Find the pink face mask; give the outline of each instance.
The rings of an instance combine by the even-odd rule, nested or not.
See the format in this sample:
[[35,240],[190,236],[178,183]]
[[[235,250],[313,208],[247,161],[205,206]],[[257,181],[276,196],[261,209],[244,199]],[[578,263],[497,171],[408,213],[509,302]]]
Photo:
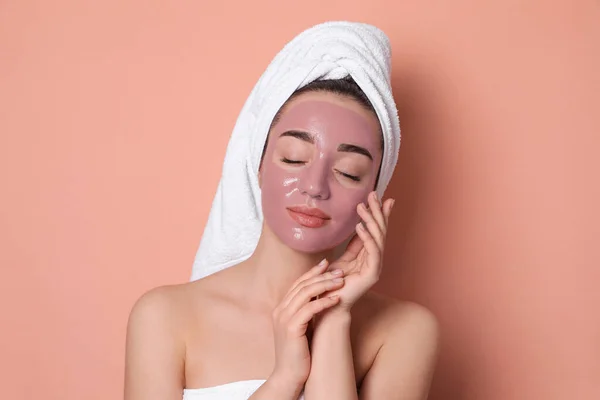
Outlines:
[[283,112],[279,121],[271,130],[260,172],[261,178],[262,206],[265,222],[283,243],[296,250],[309,253],[315,253],[331,249],[340,244],[354,232],[355,225],[361,220],[356,211],[357,204],[366,201],[368,195],[374,188],[381,160],[381,136],[377,119],[374,115],[348,100],[315,100],[310,98],[295,101]]

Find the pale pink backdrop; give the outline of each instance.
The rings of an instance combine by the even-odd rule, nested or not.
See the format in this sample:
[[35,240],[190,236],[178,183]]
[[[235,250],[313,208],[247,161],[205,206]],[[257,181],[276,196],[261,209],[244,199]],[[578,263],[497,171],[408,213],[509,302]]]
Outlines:
[[389,34],[394,48],[394,83],[404,134],[398,172],[389,193],[398,199],[380,290],[427,305],[441,319],[442,351],[431,395],[433,400],[591,400],[600,398],[600,210],[600,3],[596,1],[409,1],[197,1],[0,1],[0,264],[4,273],[0,285],[0,397],[4,399],[87,400],[122,398],[125,326],[134,299],[153,286],[186,281],[218,180],[226,143],[242,103],[271,58],[287,41],[309,25],[331,19],[349,19],[375,23]]

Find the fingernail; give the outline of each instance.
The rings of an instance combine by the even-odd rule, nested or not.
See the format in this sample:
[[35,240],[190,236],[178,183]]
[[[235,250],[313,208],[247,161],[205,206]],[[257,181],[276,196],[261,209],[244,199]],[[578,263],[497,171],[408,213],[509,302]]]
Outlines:
[[358,229],[360,230],[364,230],[364,227],[362,223],[358,223],[357,226]]
[[319,262],[318,266],[320,267],[324,266],[327,262],[327,259],[325,258]]
[[343,278],[336,278],[332,279],[332,282],[337,284],[343,282]]
[[343,271],[340,269],[336,269],[332,271],[332,274],[338,276],[343,274]]
[[391,211],[395,204],[395,199],[393,199],[390,207],[390,211]]

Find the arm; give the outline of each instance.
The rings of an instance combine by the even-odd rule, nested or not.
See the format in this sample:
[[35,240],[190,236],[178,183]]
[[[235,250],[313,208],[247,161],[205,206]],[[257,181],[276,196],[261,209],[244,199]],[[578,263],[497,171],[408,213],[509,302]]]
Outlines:
[[351,316],[349,311],[334,309],[317,318],[311,345],[312,364],[310,374],[305,386],[305,396],[307,400],[325,399],[330,400],[349,400],[358,399],[354,369],[350,335]]
[[140,298],[133,308],[128,323],[126,349],[125,384],[125,400],[181,400],[184,386],[184,364],[185,350],[184,345],[177,332],[176,315],[170,301],[168,294],[163,287],[149,292]]
[[354,303],[360,298],[378,281],[382,267],[381,262],[388,219],[393,206],[393,200],[389,199],[381,205],[374,191],[368,197],[369,209],[362,203],[357,206],[357,212],[365,224],[357,224],[356,229],[357,235],[350,242],[345,252],[331,267],[344,270],[344,287],[332,292],[341,296],[340,305],[318,316],[313,335],[311,353],[312,357],[311,371],[306,384],[305,393],[308,400],[328,399],[337,400],[347,400],[358,399],[356,385],[350,336],[351,309]]
[[255,400],[297,400],[311,371],[311,354],[306,334],[310,321],[316,316],[339,303],[339,297],[326,296],[315,300],[311,300],[329,290],[340,287],[343,282],[334,278],[340,275],[333,272],[325,272],[328,266],[327,261],[323,261],[299,278],[292,286],[282,301],[273,312],[273,319],[275,350],[275,366],[272,374],[250,399]]
[[397,317],[376,357],[361,386],[360,400],[377,400],[381,399],[398,400],[426,400],[437,357],[438,345],[438,326],[435,317],[425,308],[415,304],[410,304],[397,312]]

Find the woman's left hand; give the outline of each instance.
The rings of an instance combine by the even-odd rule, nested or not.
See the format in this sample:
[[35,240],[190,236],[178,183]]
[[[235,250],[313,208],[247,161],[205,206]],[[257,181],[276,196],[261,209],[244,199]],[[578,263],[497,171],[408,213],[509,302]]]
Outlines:
[[341,269],[344,273],[345,286],[326,295],[340,295],[340,301],[336,308],[341,308],[349,311],[358,299],[363,295],[378,281],[382,268],[383,254],[389,218],[394,203],[394,199],[387,199],[382,206],[375,192],[371,192],[368,197],[368,208],[362,203],[357,206],[357,211],[363,222],[356,226],[357,235],[350,242],[344,254],[336,261],[330,265],[330,269]]

